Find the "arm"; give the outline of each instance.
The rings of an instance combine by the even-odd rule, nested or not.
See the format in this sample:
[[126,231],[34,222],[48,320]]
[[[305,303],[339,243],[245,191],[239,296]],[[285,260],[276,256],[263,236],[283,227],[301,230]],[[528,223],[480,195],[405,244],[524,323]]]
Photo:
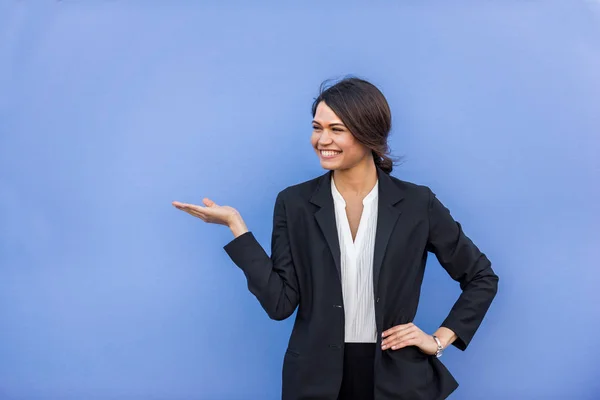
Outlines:
[[464,233],[460,224],[453,219],[448,209],[429,190],[429,227],[428,250],[434,253],[442,266],[454,280],[459,282],[462,292],[449,314],[436,333],[445,346],[451,343],[461,350],[465,350],[481,323],[497,292],[498,277],[494,272],[488,259]]
[[292,259],[287,227],[287,223],[284,200],[281,191],[277,197],[274,208],[273,227],[271,246],[272,253],[269,257],[252,233],[248,231],[241,217],[237,217],[228,225],[236,237],[223,248],[233,261],[245,274],[250,292],[254,294],[269,317],[275,320],[282,320],[288,318],[294,311],[299,303],[299,291],[295,268]]

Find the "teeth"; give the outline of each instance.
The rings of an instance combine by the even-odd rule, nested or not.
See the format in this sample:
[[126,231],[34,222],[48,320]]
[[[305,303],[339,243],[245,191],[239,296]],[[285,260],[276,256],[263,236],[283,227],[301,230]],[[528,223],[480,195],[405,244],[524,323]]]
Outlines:
[[335,156],[336,155],[340,153],[336,151],[321,151],[321,154],[327,157]]

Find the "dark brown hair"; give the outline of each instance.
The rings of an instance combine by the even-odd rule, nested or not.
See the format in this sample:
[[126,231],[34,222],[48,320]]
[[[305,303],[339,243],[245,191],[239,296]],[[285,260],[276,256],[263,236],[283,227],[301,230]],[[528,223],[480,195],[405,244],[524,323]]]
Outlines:
[[315,99],[312,105],[312,116],[315,116],[317,107],[320,102],[325,102],[341,120],[357,140],[372,151],[375,164],[385,172],[390,174],[397,159],[391,156],[388,142],[388,138],[391,127],[391,113],[386,98],[376,86],[362,79],[354,77],[347,77],[330,86],[328,80],[321,84],[319,96]]

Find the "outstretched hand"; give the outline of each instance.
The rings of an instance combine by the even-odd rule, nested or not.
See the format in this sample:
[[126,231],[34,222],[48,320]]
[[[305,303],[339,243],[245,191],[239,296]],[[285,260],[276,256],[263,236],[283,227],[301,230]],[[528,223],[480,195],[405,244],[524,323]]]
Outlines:
[[213,201],[204,197],[203,202],[204,206],[197,205],[178,202],[176,201],[172,202],[173,205],[180,210],[184,211],[191,215],[199,218],[205,222],[223,225],[230,227],[235,220],[239,215],[238,211],[234,208],[229,206],[219,206]]

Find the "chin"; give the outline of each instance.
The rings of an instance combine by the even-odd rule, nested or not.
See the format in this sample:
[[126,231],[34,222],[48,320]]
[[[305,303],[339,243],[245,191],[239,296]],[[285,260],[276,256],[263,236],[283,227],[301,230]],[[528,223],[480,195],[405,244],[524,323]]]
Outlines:
[[339,170],[344,170],[345,168],[341,165],[325,163],[321,163],[322,168],[332,171]]
[[329,161],[323,160],[321,160],[320,163],[322,167],[323,168],[327,170],[333,170],[340,169],[340,165],[339,167],[338,163],[334,163]]

